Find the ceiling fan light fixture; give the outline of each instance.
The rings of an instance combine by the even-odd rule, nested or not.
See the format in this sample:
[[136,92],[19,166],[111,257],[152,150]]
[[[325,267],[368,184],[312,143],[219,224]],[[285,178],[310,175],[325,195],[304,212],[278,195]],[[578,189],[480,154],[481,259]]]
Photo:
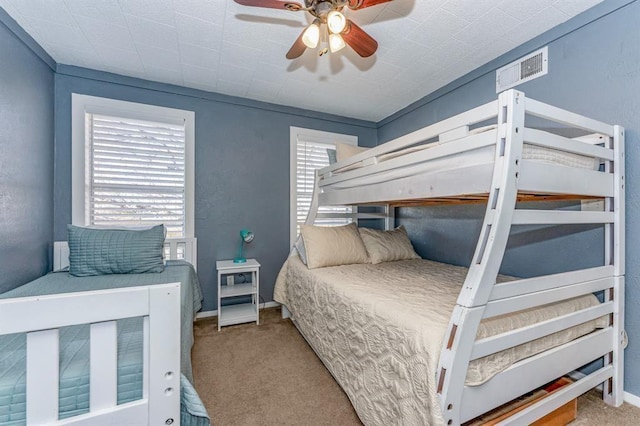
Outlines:
[[344,48],[346,45],[343,39],[340,34],[330,34],[329,38],[329,42],[330,50],[333,53],[337,52]]
[[320,37],[320,22],[317,18],[312,24],[307,27],[303,34],[302,39],[303,43],[309,48],[313,48],[317,47]]
[[339,34],[345,29],[346,25],[346,19],[344,15],[340,12],[336,10],[332,10],[327,16],[327,24],[329,29],[332,34]]

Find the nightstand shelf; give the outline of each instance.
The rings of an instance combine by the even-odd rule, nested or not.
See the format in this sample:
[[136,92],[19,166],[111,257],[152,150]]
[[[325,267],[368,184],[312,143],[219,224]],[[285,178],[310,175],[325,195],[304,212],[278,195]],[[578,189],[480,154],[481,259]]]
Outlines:
[[251,303],[243,303],[234,305],[222,306],[221,309],[222,314],[219,313],[218,321],[219,327],[223,326],[256,321],[256,307]]
[[[231,260],[217,261],[216,266],[218,278],[218,331],[224,326],[255,321],[259,325],[259,274],[260,264],[254,259],[248,259],[243,263],[235,263]],[[222,306],[223,299],[238,297],[240,296],[251,296],[251,302]],[[250,276],[250,282],[230,285],[226,284],[227,280],[222,278],[230,277],[233,283],[237,274],[246,274]]]
[[232,286],[221,285],[221,293],[220,297],[224,298],[229,297],[233,297],[247,295],[252,295],[256,294],[256,290],[257,290],[256,286],[251,283],[246,284],[236,284]]

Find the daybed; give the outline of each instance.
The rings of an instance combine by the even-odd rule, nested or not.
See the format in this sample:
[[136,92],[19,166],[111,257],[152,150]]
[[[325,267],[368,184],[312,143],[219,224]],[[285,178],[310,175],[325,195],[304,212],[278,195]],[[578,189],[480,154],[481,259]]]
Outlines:
[[[309,270],[296,256],[290,257],[279,276],[274,296],[308,341],[344,389],[365,424],[461,424],[591,362],[603,361],[593,372],[510,417],[506,423],[528,424],[604,382],[604,401],[616,407],[622,403],[624,323],[624,130],[613,126],[526,98],[514,89],[500,94],[499,99],[356,155],[318,171],[308,224],[321,217],[317,208],[326,205],[383,205],[385,213],[353,213],[352,218],[383,218],[387,229],[394,228],[394,206],[440,203],[487,202],[485,217],[471,265],[466,269],[421,260],[328,267]],[[602,224],[604,231],[602,266],[525,279],[498,276],[511,226],[581,224]],[[549,210],[517,208],[516,201],[584,199],[604,199],[604,211]],[[490,368],[489,375],[477,374]]]
[[[179,424],[183,410],[183,423],[197,425],[207,424],[206,410],[198,411],[198,399],[192,387],[191,348],[193,344],[193,322],[196,312],[201,308],[202,294],[193,265],[183,260],[167,260],[163,272],[89,276],[75,277],[67,271],[54,272],[0,295],[0,423],[10,425],[37,424]],[[195,238],[166,241],[171,248],[169,257],[175,259],[179,245],[187,260],[195,260]],[[56,243],[54,264],[59,267],[67,264],[68,249],[66,243]],[[181,388],[184,403],[181,409]]]

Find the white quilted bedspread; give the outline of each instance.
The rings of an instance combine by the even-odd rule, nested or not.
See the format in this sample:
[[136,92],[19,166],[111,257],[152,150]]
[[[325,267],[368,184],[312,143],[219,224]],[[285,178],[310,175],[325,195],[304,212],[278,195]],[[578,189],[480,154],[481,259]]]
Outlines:
[[[373,264],[359,264],[309,270],[295,254],[285,263],[276,283],[274,299],[288,307],[297,326],[349,397],[361,420],[367,425],[439,425],[443,422],[435,388],[435,379],[438,360],[448,323],[467,269],[426,260],[413,260]],[[472,362],[469,367],[466,384],[474,385],[483,383],[518,360],[586,334],[601,325],[593,322]],[[590,295],[482,322],[478,332],[478,338],[493,335],[598,303],[594,296]]]

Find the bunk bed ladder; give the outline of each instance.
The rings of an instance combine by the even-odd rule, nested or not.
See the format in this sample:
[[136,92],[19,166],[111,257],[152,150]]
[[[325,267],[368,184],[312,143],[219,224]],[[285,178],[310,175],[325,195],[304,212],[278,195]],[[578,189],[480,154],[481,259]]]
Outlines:
[[[570,150],[605,160],[605,171],[614,187],[606,187],[605,208],[602,212],[516,209],[521,158],[524,141],[535,143],[529,137],[537,132],[525,130],[524,121],[527,112],[544,118],[544,104],[535,102],[527,106],[523,93],[511,90],[501,94],[499,98],[498,127],[493,177],[484,220],[472,262],[452,315],[438,367],[437,390],[440,396],[440,407],[446,424],[459,424],[508,401],[508,392],[495,386],[512,387],[514,397],[557,377],[598,358],[604,358],[604,366],[547,400],[534,404],[508,421],[529,423],[600,383],[604,383],[604,401],[610,405],[619,406],[623,399],[623,352],[626,338],[624,331],[624,129],[619,126],[608,126],[567,112],[565,117],[555,108],[554,114],[579,128],[593,130],[606,135],[604,147],[581,147],[569,140],[557,140]],[[605,231],[604,266],[500,283],[496,283],[512,225],[556,225],[560,224],[602,224]],[[545,373],[536,375],[523,368],[515,368],[503,375],[501,381],[483,386],[483,390],[465,385],[467,369],[471,361],[598,318],[609,315],[609,327],[565,344],[558,352],[593,347],[574,357],[556,357],[551,353],[544,353],[522,362],[539,368],[532,369]],[[484,319],[600,291],[605,293],[604,303],[530,326],[524,331],[499,335],[475,341],[480,322]],[[527,377],[518,378],[518,372],[526,373]]]
[[513,89],[500,94],[498,102],[498,127],[494,168],[489,199],[481,232],[471,265],[453,313],[446,336],[449,336],[448,342],[441,352],[438,371],[437,390],[441,397],[441,409],[446,424],[456,425],[465,420],[460,418],[462,397],[466,373],[478,327],[483,317],[484,310],[499,271],[509,235],[517,197],[520,160],[522,155],[525,113],[524,94]]

